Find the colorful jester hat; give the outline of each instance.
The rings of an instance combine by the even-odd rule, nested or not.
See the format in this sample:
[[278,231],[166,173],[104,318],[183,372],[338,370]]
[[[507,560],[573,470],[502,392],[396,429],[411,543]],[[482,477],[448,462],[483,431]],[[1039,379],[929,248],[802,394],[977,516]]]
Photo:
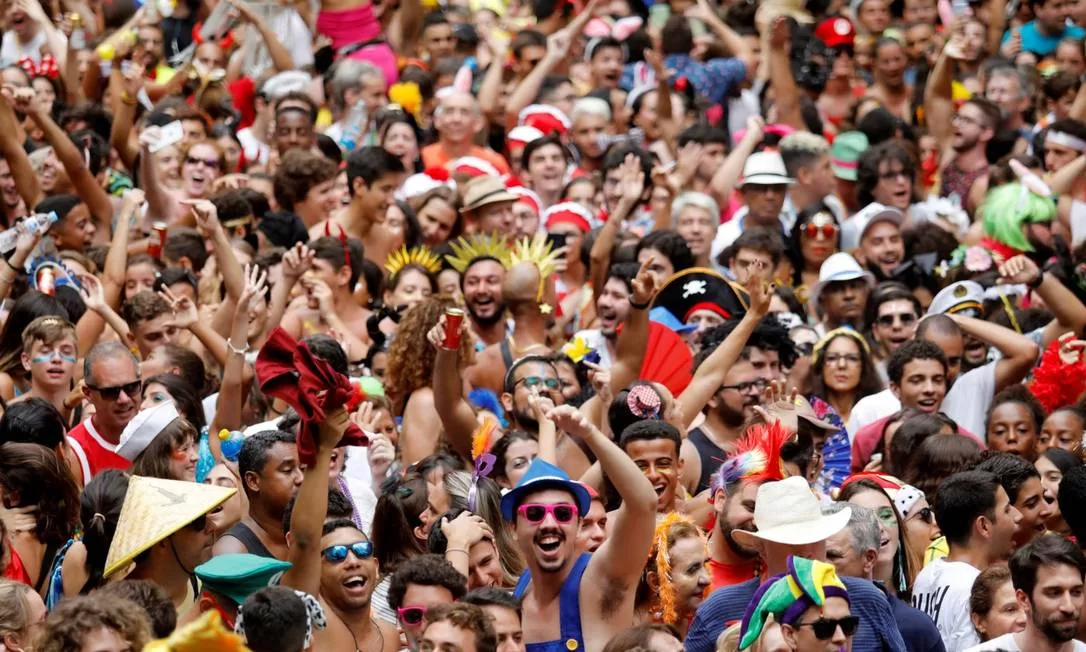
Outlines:
[[769,579],[758,588],[745,613],[741,625],[739,650],[747,650],[758,640],[766,624],[767,616],[772,615],[776,621],[782,624],[794,624],[809,607],[823,607],[828,597],[839,597],[848,601],[847,589],[831,564],[790,555],[787,562],[788,572]]
[[1016,182],[1002,185],[988,191],[981,208],[985,236],[1021,252],[1033,252],[1034,249],[1023,231],[1023,226],[1029,223],[1041,223],[1050,222],[1056,219],[1056,205],[1052,198],[1039,194],[1029,184]]
[[735,451],[724,460],[717,471],[711,477],[710,482],[712,490],[711,494],[715,496],[718,490],[724,490],[742,480],[760,484],[768,481],[784,479],[787,475],[780,453],[782,445],[796,435],[777,421],[767,424],[760,424],[750,427],[736,445]]

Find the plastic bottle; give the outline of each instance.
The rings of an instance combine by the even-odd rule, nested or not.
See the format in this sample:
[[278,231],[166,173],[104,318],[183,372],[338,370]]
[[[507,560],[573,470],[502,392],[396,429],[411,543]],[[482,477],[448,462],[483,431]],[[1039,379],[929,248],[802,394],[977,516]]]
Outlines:
[[367,120],[366,108],[364,102],[360,101],[356,102],[346,117],[344,130],[340,140],[340,145],[348,152],[353,151],[358,144]]
[[[43,213],[35,214],[23,220],[23,223],[29,232],[34,233],[47,230],[58,218],[55,212],[51,212],[47,214]],[[20,232],[14,227],[13,227],[0,232],[0,253],[6,253],[14,249]]]
[[76,13],[69,14],[69,20],[72,26],[72,32],[69,41],[69,47],[78,50],[82,50],[86,48],[86,35],[81,14]]
[[244,439],[242,432],[222,429],[218,435],[223,458],[230,461],[237,461]]

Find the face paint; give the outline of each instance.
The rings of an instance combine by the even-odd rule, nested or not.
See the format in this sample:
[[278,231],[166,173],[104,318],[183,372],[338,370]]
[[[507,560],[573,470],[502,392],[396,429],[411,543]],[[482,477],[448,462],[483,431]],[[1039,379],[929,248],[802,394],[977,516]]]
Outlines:
[[52,351],[52,352],[32,357],[32,362],[36,364],[44,364],[56,359],[72,364],[76,363],[76,357],[64,354],[59,351]]

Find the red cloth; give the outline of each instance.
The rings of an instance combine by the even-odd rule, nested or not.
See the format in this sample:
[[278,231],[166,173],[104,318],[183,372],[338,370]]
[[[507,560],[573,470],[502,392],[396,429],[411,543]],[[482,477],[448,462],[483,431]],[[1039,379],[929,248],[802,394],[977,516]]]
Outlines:
[[[262,391],[267,395],[281,399],[296,410],[301,419],[297,441],[299,460],[309,466],[315,462],[320,424],[328,412],[347,406],[358,391],[345,376],[336,372],[328,362],[315,356],[304,343],[298,342],[281,327],[276,327],[256,357],[255,372]],[[356,424],[350,422],[339,445],[368,446],[368,438]]]
[[6,541],[8,549],[10,550],[10,562],[0,575],[1,577],[25,584],[29,586],[33,586],[30,578],[22,561],[20,556],[12,545],[10,541]]
[[[862,472],[875,452],[875,448],[881,439],[886,424],[893,415],[890,415],[861,427],[853,436],[851,450],[851,471],[855,473]],[[958,434],[969,438],[976,442],[982,450],[986,450],[986,445],[983,439],[959,426]]]

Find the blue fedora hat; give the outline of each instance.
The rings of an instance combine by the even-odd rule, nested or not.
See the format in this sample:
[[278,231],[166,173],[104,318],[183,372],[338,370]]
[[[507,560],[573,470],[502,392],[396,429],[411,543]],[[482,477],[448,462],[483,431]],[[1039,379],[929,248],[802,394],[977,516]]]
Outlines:
[[531,463],[527,471],[515,487],[503,496],[501,502],[501,510],[503,518],[507,521],[513,521],[516,509],[523,500],[524,495],[551,488],[567,491],[573,495],[580,517],[586,515],[590,508],[591,496],[584,486],[571,480],[568,475],[560,468],[543,460],[537,456]]

